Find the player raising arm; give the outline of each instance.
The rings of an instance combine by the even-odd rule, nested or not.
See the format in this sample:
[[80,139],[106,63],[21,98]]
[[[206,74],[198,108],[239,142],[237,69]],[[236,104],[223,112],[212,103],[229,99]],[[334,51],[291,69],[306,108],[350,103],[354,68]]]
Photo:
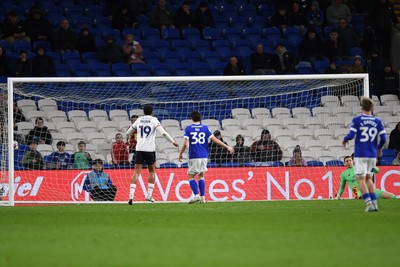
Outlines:
[[155,166],[156,158],[155,145],[156,129],[161,134],[176,147],[180,147],[174,140],[164,129],[157,118],[153,116],[153,107],[150,105],[145,105],[143,109],[145,115],[137,119],[127,131],[127,139],[137,128],[137,141],[136,148],[135,169],[130,187],[129,199],[128,204],[132,205],[138,177],[141,173],[143,163],[146,162],[148,166],[149,175],[148,180],[148,189],[146,201],[151,202],[155,201],[152,196],[155,180]]
[[[227,149],[230,153],[234,154],[234,149],[224,143],[214,136],[207,126],[200,123],[201,119],[201,114],[199,111],[193,110],[191,116],[193,123],[185,128],[184,133],[184,141],[179,156],[179,161],[182,161],[182,155],[188,146],[189,148],[188,177],[190,186],[194,194],[194,198],[188,204],[199,203],[205,203],[205,187],[204,174],[207,170],[207,164],[209,152],[208,140],[210,139],[217,144]],[[198,175],[198,184],[196,181],[194,176]],[[200,197],[199,194],[199,188],[200,190]]]
[[[344,165],[348,168],[344,171],[343,171],[340,177],[340,186],[336,199],[340,199],[342,194],[343,194],[346,184],[347,183],[349,187],[352,191],[354,199],[358,199],[362,197],[359,188],[357,181],[354,174],[354,165],[353,158],[350,156],[346,156],[344,159]],[[375,190],[376,194],[376,198],[378,199],[382,198],[384,199],[395,198],[397,197],[392,193],[388,192],[378,189]]]
[[[369,98],[363,97],[361,100],[361,110],[363,114],[354,118],[353,119],[351,124],[350,131],[344,138],[342,144],[345,148],[350,140],[355,138],[354,165],[355,165],[354,169],[357,179],[362,197],[367,206],[365,212],[378,211],[377,199],[376,196],[374,183],[372,179],[373,175],[373,170],[376,166],[376,158],[382,156],[382,148],[386,141],[386,133],[382,121],[378,118],[372,115],[374,102]],[[378,145],[378,135],[381,138]]]

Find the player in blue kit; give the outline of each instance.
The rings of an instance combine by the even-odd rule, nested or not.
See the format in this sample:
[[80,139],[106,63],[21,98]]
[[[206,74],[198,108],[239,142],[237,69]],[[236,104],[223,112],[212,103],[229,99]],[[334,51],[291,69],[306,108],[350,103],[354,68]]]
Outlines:
[[[377,198],[376,199],[375,186],[373,180],[373,171],[376,166],[376,158],[382,156],[382,148],[386,141],[386,133],[382,122],[379,118],[372,115],[374,103],[370,98],[363,97],[361,100],[361,109],[363,114],[352,119],[350,131],[344,138],[342,143],[343,147],[347,146],[349,140],[355,138],[354,165],[354,171],[359,185],[359,189],[367,206],[365,210],[367,212],[378,211]],[[378,135],[380,140],[378,145]]]
[[[188,204],[199,203],[205,203],[205,187],[204,174],[207,170],[207,164],[209,153],[209,149],[208,140],[210,139],[217,144],[227,149],[230,153],[234,154],[234,149],[231,147],[225,144],[213,135],[209,128],[205,125],[201,124],[201,114],[199,111],[193,110],[191,116],[193,123],[185,128],[184,133],[184,141],[179,156],[179,161],[182,161],[182,155],[189,146],[189,151],[188,155],[189,159],[188,166],[188,175],[189,183],[195,197]],[[194,176],[198,175],[198,184],[196,181]],[[200,197],[199,194],[199,188],[200,190]]]

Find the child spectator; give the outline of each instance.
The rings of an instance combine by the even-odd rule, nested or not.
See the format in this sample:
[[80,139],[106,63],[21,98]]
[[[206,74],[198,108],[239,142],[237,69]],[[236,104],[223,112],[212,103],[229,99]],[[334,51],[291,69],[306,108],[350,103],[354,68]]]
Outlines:
[[249,153],[249,147],[244,145],[245,140],[243,136],[241,135],[237,135],[236,138],[236,143],[234,147],[233,147],[235,151],[233,157],[233,161],[242,164],[246,162],[250,162],[251,161],[248,151]]
[[40,77],[44,77],[55,76],[56,72],[55,69],[55,65],[52,57],[48,55],[46,55],[46,51],[45,47],[41,46],[37,46],[37,53],[32,59],[32,70],[33,76]]
[[44,168],[44,164],[43,157],[39,151],[37,151],[37,149],[39,142],[36,138],[28,142],[29,147],[29,151],[25,152],[25,153],[22,160],[23,167],[24,167],[30,170],[43,170]]
[[143,54],[144,51],[140,43],[135,40],[134,41],[134,36],[131,34],[127,34],[125,38],[125,43],[124,43],[122,48],[123,50],[124,56],[126,59],[127,63],[131,64],[134,63],[144,63],[144,59]]
[[90,196],[93,201],[114,201],[117,190],[116,186],[113,185],[109,175],[103,171],[103,161],[100,159],[95,159],[93,163],[93,171],[88,174],[85,179],[83,187],[84,190],[90,193]]
[[301,149],[299,145],[298,145],[294,148],[293,153],[293,155],[291,159],[290,160],[289,159],[288,166],[293,166],[297,167],[302,166],[306,166],[306,161],[302,158],[302,154]]
[[53,169],[62,170],[69,169],[70,167],[71,155],[67,152],[65,150],[66,143],[64,141],[60,141],[58,142],[57,143],[57,147],[58,151],[54,152],[49,155],[50,161],[46,163],[47,169]]
[[92,159],[89,153],[85,151],[86,149],[86,144],[84,141],[80,141],[78,144],[78,149],[79,151],[73,154],[71,160],[74,169],[89,169],[92,164]]
[[118,165],[129,164],[129,153],[127,148],[127,144],[124,141],[124,139],[121,133],[117,133],[115,136],[115,140],[116,140],[112,145],[111,155],[112,157],[112,162],[114,165]]
[[32,76],[32,63],[31,61],[28,57],[27,51],[25,50],[21,50],[19,54],[19,58],[16,60],[15,65],[15,76],[18,77],[28,77]]
[[34,139],[35,137],[36,139],[41,144],[52,144],[52,136],[50,132],[47,127],[47,126],[44,125],[44,121],[42,117],[37,117],[35,120],[35,125],[34,129],[30,130],[27,135],[26,138],[26,142],[28,143]]

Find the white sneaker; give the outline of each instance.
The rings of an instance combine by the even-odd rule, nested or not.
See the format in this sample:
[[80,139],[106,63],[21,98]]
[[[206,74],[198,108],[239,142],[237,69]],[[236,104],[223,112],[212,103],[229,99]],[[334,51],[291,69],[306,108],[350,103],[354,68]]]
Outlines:
[[200,196],[200,204],[205,204],[206,202],[205,197]]
[[188,204],[190,204],[199,203],[200,201],[200,197],[194,197],[193,199],[188,202]]
[[146,197],[146,201],[149,202],[154,203],[155,202],[154,198],[150,197],[152,196],[149,197],[150,196]]
[[374,206],[371,204],[369,206],[368,204],[365,210],[365,212],[375,212],[376,211]]

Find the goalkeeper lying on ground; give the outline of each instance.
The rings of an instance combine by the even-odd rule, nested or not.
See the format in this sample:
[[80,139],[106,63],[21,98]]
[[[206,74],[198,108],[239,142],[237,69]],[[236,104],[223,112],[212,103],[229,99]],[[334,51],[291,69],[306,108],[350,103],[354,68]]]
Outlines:
[[[359,190],[359,186],[356,178],[354,174],[354,162],[352,157],[347,155],[344,159],[344,165],[348,168],[341,174],[340,179],[341,179],[340,186],[339,190],[337,194],[337,199],[340,199],[344,191],[346,183],[348,183],[348,186],[352,189],[353,197],[354,199],[358,199],[362,198],[361,192]],[[388,192],[378,189],[376,189],[376,193],[377,199],[383,199],[396,198],[396,196],[392,193]]]

